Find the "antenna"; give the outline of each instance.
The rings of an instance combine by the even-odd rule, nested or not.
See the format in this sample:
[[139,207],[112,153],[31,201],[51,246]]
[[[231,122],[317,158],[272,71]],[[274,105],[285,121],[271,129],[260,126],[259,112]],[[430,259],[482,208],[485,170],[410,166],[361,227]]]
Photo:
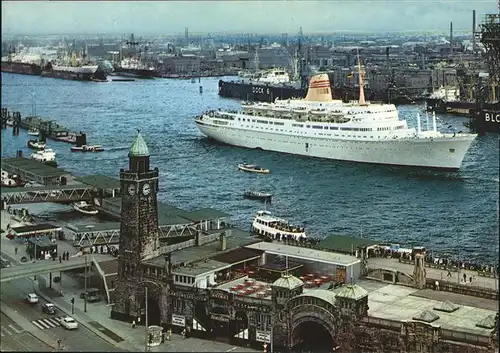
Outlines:
[[359,101],[358,101],[360,106],[364,106],[367,105],[365,100],[364,91],[364,84],[363,77],[364,71],[362,71],[361,63],[360,60],[359,55],[359,51],[357,50],[358,69],[359,83]]

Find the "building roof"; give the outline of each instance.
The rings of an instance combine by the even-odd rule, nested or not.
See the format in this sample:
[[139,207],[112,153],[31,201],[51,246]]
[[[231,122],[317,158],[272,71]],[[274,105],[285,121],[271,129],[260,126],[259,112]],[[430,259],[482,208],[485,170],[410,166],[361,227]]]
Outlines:
[[194,263],[189,264],[186,266],[177,268],[171,272],[176,275],[195,276],[199,276],[208,273],[216,272],[230,267],[231,264],[221,262],[209,259]]
[[32,238],[28,239],[28,242],[36,245],[36,247],[41,247],[39,248],[46,247],[57,247],[57,245],[56,243],[52,243],[47,237],[42,237],[38,238]]
[[17,169],[23,172],[29,172],[38,176],[45,177],[59,177],[65,175],[70,175],[71,173],[65,170],[47,165],[31,159],[25,158],[2,158],[1,162],[2,166],[2,169]]
[[287,245],[280,243],[261,242],[245,246],[248,248],[256,250],[261,250],[269,253],[303,259],[309,260],[310,261],[327,263],[344,266],[350,266],[361,261],[356,257],[347,255],[324,251],[303,247]]
[[435,307],[434,306],[434,310],[436,310],[450,313],[454,311],[459,309],[459,306],[449,301],[444,301],[446,302],[440,303],[442,304]]
[[97,174],[92,175],[88,175],[74,178],[78,181],[84,184],[92,186],[99,189],[119,189],[121,185],[118,179],[113,178],[103,175]]
[[313,289],[315,290],[310,290],[299,295],[299,297],[315,297],[320,299],[333,305],[335,305],[336,297],[334,293],[332,291],[323,289]]
[[491,329],[495,328],[496,323],[495,316],[496,315],[491,314],[476,323],[476,326],[482,328]]
[[75,232],[80,233],[97,232],[104,231],[108,231],[119,230],[120,228],[120,222],[107,222],[103,223],[95,223],[86,225],[76,224],[68,224],[66,227]]
[[283,275],[283,276],[277,279],[271,286],[275,287],[283,288],[291,290],[304,285],[304,282],[298,278],[294,276],[290,275]]
[[318,243],[317,248],[321,249],[325,249],[338,252],[349,254],[353,253],[360,247],[367,247],[380,243],[369,239],[350,237],[351,236],[333,235],[322,240]]
[[412,317],[413,320],[423,321],[429,323],[433,322],[439,319],[439,315],[438,315],[430,310],[425,310]]
[[347,284],[333,290],[332,291],[337,297],[341,297],[355,300],[359,300],[363,298],[368,296],[368,292],[363,288],[355,284]]
[[219,254],[212,257],[212,259],[220,262],[232,264],[236,264],[257,258],[263,253],[261,252],[244,248],[238,248],[225,253]]
[[31,235],[44,233],[62,230],[62,228],[55,226],[51,224],[43,223],[45,224],[40,224],[27,226],[13,227],[12,228],[16,235],[20,236],[27,235]]
[[144,156],[149,156],[149,150],[145,141],[142,136],[140,132],[139,131],[129,151],[129,156],[133,156],[137,157]]

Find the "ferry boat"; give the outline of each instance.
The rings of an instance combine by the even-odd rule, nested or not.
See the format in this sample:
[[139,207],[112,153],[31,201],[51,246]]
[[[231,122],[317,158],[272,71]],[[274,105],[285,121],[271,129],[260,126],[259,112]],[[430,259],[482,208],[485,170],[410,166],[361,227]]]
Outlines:
[[73,146],[70,148],[71,152],[103,152],[104,150],[104,148],[102,146],[98,145],[83,145],[81,146]]
[[238,164],[238,169],[242,171],[249,172],[265,174],[269,174],[271,170],[263,168],[257,165],[251,164]]
[[261,192],[248,190],[244,192],[244,198],[249,199],[265,201],[270,202],[272,198],[273,195],[270,193]]
[[409,127],[405,120],[400,120],[396,107],[392,104],[375,104],[365,100],[363,76],[360,64],[358,60],[359,78],[359,100],[346,103],[332,98],[328,75],[324,74],[315,75],[311,78],[307,94],[304,99],[277,100],[273,103],[248,103],[242,105],[242,111],[212,111],[204,113],[194,119],[201,133],[217,141],[231,145],[322,158],[367,163],[420,167],[453,171],[460,169],[465,154],[478,134],[456,133],[442,133],[437,130],[436,119],[434,112],[432,131],[422,131],[420,116],[417,117],[417,128]]
[[28,135],[33,136],[39,136],[39,130],[35,128],[30,128],[28,131]]
[[268,211],[258,211],[255,216],[252,223],[252,232],[264,237],[269,237],[274,240],[290,240],[303,241],[307,238],[304,227],[292,225],[285,220],[275,217]]
[[92,205],[87,203],[86,201],[80,201],[73,204],[73,207],[75,210],[84,214],[90,215],[94,215],[98,214],[99,211]]
[[29,139],[27,143],[28,148],[36,150],[44,150],[46,146],[46,143],[38,140],[33,139]]
[[44,150],[40,150],[35,153],[31,154],[31,158],[39,162],[55,167],[57,167],[56,156],[55,152],[51,149],[49,149],[45,148]]

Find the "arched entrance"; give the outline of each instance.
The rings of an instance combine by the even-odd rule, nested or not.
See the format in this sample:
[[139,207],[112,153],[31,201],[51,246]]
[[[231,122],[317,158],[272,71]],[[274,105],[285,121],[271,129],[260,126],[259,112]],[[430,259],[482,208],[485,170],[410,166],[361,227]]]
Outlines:
[[154,325],[161,326],[161,317],[160,308],[157,299],[149,296],[148,301],[148,324],[149,326]]
[[331,351],[335,344],[333,337],[334,335],[333,329],[330,325],[315,317],[304,317],[295,323],[292,333],[292,351],[297,352],[327,352]]
[[230,321],[230,317],[229,313],[228,308],[218,307],[214,307],[211,311],[210,316],[212,324],[212,334],[213,338],[218,340],[229,341],[231,337],[230,324],[229,326]]
[[248,340],[248,318],[247,314],[243,311],[236,311],[235,315],[235,319],[231,321],[231,325],[230,326],[232,337],[236,339],[237,340]]

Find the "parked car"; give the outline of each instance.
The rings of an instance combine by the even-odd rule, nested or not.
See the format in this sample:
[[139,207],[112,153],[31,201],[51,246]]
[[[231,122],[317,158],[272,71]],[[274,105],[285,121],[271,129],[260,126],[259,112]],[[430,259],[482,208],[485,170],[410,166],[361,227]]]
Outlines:
[[56,311],[56,308],[54,304],[50,303],[44,303],[42,306],[42,311],[45,313],[52,315],[54,315]]
[[68,316],[63,318],[62,318],[60,322],[61,326],[69,330],[73,330],[78,328],[78,323],[72,318]]
[[39,299],[37,295],[33,293],[29,293],[28,295],[27,293],[26,300],[31,304],[37,304],[39,301]]

